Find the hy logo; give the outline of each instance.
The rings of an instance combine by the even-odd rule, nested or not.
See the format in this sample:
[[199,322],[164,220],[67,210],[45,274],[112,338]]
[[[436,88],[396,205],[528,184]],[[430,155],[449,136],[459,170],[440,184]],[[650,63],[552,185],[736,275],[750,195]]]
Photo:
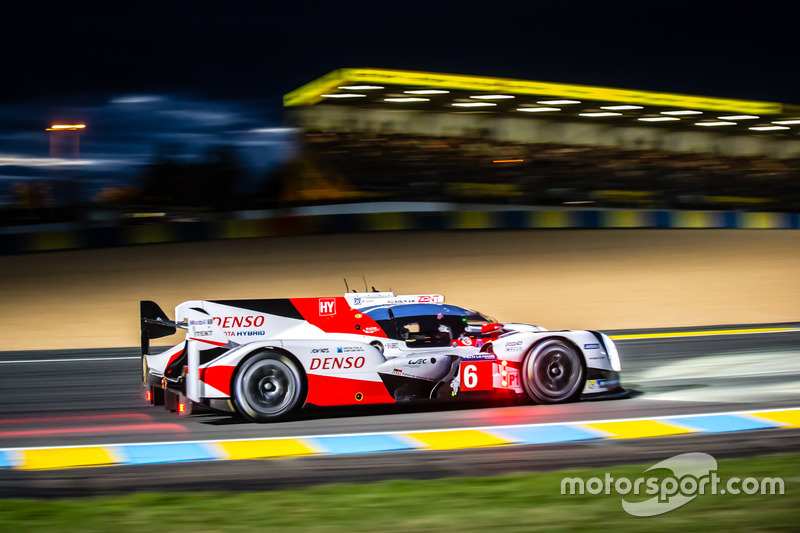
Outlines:
[[331,316],[336,314],[336,303],[335,298],[320,298],[319,301],[319,316]]

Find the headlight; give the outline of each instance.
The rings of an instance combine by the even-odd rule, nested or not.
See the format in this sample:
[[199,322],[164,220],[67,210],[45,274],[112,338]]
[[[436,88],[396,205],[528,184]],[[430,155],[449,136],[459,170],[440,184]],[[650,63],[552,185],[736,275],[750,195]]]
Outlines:
[[617,371],[617,372],[621,371],[621,364],[618,351],[613,341],[605,334],[601,333],[602,338],[606,348],[610,362],[612,370]]

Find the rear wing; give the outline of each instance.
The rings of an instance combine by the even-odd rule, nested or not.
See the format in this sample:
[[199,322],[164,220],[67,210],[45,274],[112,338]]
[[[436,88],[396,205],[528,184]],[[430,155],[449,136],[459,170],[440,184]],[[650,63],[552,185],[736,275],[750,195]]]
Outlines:
[[154,301],[141,301],[140,306],[141,350],[143,355],[149,352],[150,339],[156,339],[174,334],[178,328],[184,329],[188,326],[182,323],[178,323],[171,321],[160,307]]
[[208,349],[208,345],[215,347],[233,348],[239,345],[227,339],[222,329],[214,323],[213,318],[202,308],[190,308],[186,310],[185,319],[181,322],[171,321],[155,302],[149,301],[140,301],[141,342],[142,356],[149,355],[150,340],[167,336],[174,334],[178,328],[187,330],[186,347],[187,352],[186,369],[185,394],[187,398],[195,402],[199,402],[199,373],[200,357],[199,353],[201,349]]

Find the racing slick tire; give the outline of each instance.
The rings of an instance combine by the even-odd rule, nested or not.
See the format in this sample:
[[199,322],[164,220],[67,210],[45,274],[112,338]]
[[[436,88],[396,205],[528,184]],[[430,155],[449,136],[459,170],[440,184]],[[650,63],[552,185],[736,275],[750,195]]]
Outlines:
[[233,398],[236,409],[246,419],[257,422],[268,422],[278,420],[295,410],[301,404],[305,388],[304,376],[296,362],[284,354],[273,352],[260,352],[244,361],[234,377]]
[[526,357],[522,365],[521,380],[524,388],[529,398],[538,403],[548,404],[568,402],[577,398],[582,392],[585,385],[585,370],[583,360],[576,348],[566,341],[559,339],[548,339],[533,347]]

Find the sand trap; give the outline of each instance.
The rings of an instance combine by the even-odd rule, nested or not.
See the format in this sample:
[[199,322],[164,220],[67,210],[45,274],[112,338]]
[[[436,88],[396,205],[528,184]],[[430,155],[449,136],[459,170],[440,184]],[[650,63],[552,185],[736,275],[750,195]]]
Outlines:
[[0,320],[5,335],[4,350],[138,346],[138,300],[153,299],[171,316],[175,305],[187,299],[250,298],[341,295],[344,291],[343,277],[347,277],[351,288],[363,289],[362,275],[378,289],[406,293],[445,293],[449,302],[477,309],[500,320],[540,324],[551,329],[578,328],[606,329],[794,321],[800,321],[800,230],[540,230],[530,231],[432,232],[394,232],[269,238],[160,245],[0,257],[0,270],[3,280]]

